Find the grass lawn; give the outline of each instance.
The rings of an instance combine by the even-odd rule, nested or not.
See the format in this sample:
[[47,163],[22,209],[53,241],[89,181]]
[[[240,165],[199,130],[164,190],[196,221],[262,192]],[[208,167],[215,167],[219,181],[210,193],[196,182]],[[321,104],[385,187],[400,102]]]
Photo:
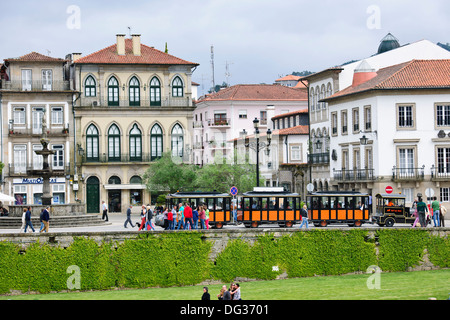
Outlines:
[[[373,275],[363,274],[357,274],[337,276],[324,276],[283,280],[240,282],[242,300],[426,300],[431,297],[443,300],[449,299],[450,287],[450,268],[442,270],[389,273],[383,273],[379,274],[380,289],[368,289],[367,280]],[[159,288],[113,290],[101,291],[21,295],[11,296],[0,296],[0,300],[144,300],[200,300],[203,293],[203,286],[198,286]],[[211,300],[216,300],[222,284],[208,286],[211,296]]]

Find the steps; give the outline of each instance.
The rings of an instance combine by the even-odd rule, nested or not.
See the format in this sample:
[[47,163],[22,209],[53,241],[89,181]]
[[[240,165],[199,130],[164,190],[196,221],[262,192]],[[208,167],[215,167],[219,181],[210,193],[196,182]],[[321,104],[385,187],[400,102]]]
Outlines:
[[[98,216],[94,214],[95,215],[82,215],[60,216],[56,216],[50,217],[50,228],[59,228],[76,227],[93,226],[106,225],[110,223],[103,220]],[[22,217],[0,217],[0,229],[20,229],[22,225]],[[40,229],[40,221],[39,217],[32,217],[31,220],[34,228]]]

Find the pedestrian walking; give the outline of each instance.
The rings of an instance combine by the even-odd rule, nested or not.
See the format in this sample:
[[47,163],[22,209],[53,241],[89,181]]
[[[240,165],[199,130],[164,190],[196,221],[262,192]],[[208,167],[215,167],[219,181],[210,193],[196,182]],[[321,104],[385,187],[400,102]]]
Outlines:
[[42,219],[43,217],[44,209],[41,209],[40,218],[40,228],[39,232],[43,232],[42,231],[44,228],[44,224]]
[[29,225],[33,232],[35,232],[35,230],[32,224],[31,219],[31,207],[28,207],[25,216],[25,227],[24,232],[26,233]]
[[107,213],[108,212],[108,208],[105,202],[106,201],[102,201],[102,220],[106,218],[106,221],[109,221]]
[[428,212],[428,208],[425,202],[422,201],[422,197],[418,197],[417,209],[419,217],[419,222],[421,226],[422,227],[426,227],[426,212]]
[[127,227],[128,222],[134,229],[135,225],[132,224],[131,216],[132,206],[133,205],[130,205],[126,212],[127,218],[124,224],[124,228],[128,228]]
[[43,228],[41,228],[40,232],[48,232],[49,228],[50,210],[50,206],[47,206],[42,212],[42,217],[41,217],[43,225]]
[[138,231],[142,230],[143,228],[145,231],[144,226],[145,228],[146,218],[146,209],[145,205],[142,206],[141,215],[141,223],[140,223]]
[[169,210],[167,210],[167,214],[168,226],[168,230],[173,230],[173,209]]
[[416,225],[419,221],[419,217],[417,209],[417,204],[418,202],[416,198],[413,203],[411,208],[412,212],[412,216],[415,217],[415,220],[412,226],[412,228],[416,227]]
[[440,215],[440,204],[436,197],[434,197],[434,199],[431,205],[432,211],[432,215],[434,226],[435,227],[440,227],[440,219],[439,221]]
[[307,206],[308,205],[304,204],[301,210],[302,222],[299,227],[300,230],[302,228],[305,223],[306,225],[306,229],[309,229],[308,220],[308,215]]
[[222,300],[231,300],[232,298],[231,299],[231,294],[230,289],[228,289],[227,290],[226,285],[224,285],[223,288],[225,288],[225,292],[223,294]]
[[147,214],[146,223],[145,229],[148,230],[155,230],[152,223],[153,213],[153,212],[148,204],[146,210]]
[[26,208],[23,209],[22,220],[22,225],[19,232],[22,232],[25,228],[26,225],[25,218],[27,210]]

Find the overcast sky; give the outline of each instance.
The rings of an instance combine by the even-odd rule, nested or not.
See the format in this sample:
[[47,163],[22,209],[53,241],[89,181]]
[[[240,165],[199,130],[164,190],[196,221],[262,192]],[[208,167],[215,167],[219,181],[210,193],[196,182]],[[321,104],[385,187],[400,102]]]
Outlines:
[[399,39],[401,45],[425,39],[435,42],[450,42],[450,0],[411,1],[405,0],[231,0],[200,0],[92,1],[63,0],[17,1],[0,0],[1,5],[0,26],[1,40],[0,51],[1,59],[20,56],[33,51],[63,58],[67,53],[81,52],[84,56],[115,43],[115,34],[128,34],[131,26],[131,33],[141,34],[142,43],[163,51],[167,41],[170,55],[201,64],[193,74],[193,80],[201,85],[200,94],[210,88],[212,76],[211,59],[211,46],[214,46],[215,83],[220,84],[226,80],[225,64],[229,62],[229,84],[258,83],[273,83],[278,77],[302,70],[319,71],[351,60],[365,58],[375,53],[382,38],[389,32]]

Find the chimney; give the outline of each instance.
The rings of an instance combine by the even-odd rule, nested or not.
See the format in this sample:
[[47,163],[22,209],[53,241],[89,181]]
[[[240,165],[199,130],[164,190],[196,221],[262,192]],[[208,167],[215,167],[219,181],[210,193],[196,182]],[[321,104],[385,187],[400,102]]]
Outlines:
[[117,54],[120,55],[125,55],[125,35],[123,34],[118,34],[116,35],[117,41]]
[[72,61],[74,62],[82,57],[82,54],[80,53],[72,53]]
[[275,106],[273,105],[267,105],[266,108],[267,126],[267,128],[270,128],[271,130],[275,127],[273,127],[273,123],[272,119],[275,115]]
[[136,56],[140,56],[141,54],[141,46],[140,35],[136,34],[133,34],[132,36],[133,54]]
[[352,87],[355,87],[370,80],[371,79],[377,76],[377,74],[374,69],[372,69],[370,65],[364,60],[363,60],[354,71],[354,73]]

